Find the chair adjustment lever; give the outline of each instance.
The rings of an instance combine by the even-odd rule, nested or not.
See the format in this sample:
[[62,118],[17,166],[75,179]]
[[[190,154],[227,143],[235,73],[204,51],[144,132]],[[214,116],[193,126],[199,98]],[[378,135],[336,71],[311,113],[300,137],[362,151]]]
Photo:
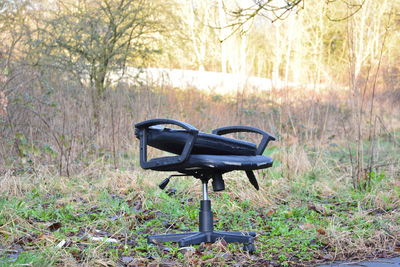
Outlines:
[[171,178],[174,177],[185,176],[189,176],[184,174],[179,175],[181,174],[177,174],[175,175],[171,175],[169,176],[165,179],[159,184],[159,188],[162,190],[166,188],[166,187],[170,181]]
[[257,190],[259,190],[259,186],[257,180],[253,171],[245,171],[248,178],[250,182],[254,187]]

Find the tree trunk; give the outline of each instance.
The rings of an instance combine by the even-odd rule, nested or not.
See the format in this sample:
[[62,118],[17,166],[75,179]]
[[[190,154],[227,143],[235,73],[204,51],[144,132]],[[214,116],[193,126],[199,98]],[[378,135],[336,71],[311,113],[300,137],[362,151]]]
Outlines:
[[97,134],[100,131],[101,127],[100,118],[100,114],[102,103],[105,99],[105,92],[106,88],[105,83],[107,70],[108,60],[107,60],[102,64],[103,65],[99,68],[94,67],[94,70],[92,72],[91,81],[92,99],[93,115],[94,129]]

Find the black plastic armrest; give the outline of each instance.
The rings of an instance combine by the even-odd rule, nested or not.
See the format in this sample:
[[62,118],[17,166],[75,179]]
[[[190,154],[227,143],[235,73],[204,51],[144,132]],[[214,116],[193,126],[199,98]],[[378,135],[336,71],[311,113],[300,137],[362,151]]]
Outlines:
[[[140,140],[140,164],[143,169],[147,169],[157,167],[164,167],[173,165],[177,165],[183,163],[189,156],[193,147],[196,138],[199,131],[196,128],[189,124],[175,120],[169,119],[150,119],[136,124],[135,127],[138,131],[139,136]],[[150,161],[151,162],[147,161],[147,129],[152,126],[162,124],[170,124],[179,126],[185,129],[189,133],[189,137],[186,141],[185,145],[180,156],[176,156],[158,158],[155,158]]]
[[269,142],[277,139],[273,136],[257,128],[246,126],[228,126],[226,127],[218,128],[213,130],[211,134],[222,135],[238,132],[248,132],[257,133],[263,136],[261,141],[257,148],[256,154],[258,155],[262,155]]

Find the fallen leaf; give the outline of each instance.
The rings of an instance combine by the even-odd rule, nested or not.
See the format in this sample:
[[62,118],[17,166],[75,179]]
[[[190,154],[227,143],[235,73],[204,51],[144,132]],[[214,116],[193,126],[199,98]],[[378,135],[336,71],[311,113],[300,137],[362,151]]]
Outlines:
[[71,254],[78,262],[82,260],[82,258],[81,253],[76,250],[73,250],[70,252]]
[[323,229],[319,228],[318,227],[317,232],[322,235],[326,235],[326,231]]
[[55,222],[53,223],[48,226],[49,231],[50,230],[51,231],[55,231],[61,228],[62,226],[63,225],[59,222]]
[[270,210],[265,214],[268,216],[270,216],[274,214],[276,212],[274,210]]

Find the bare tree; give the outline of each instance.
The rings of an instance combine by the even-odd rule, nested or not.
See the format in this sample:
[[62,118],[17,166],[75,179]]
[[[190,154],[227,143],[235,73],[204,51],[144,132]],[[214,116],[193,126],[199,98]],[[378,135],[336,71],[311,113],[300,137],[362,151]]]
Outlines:
[[[232,7],[232,4],[228,5],[224,2],[225,11],[231,18],[230,22],[225,25],[221,25],[221,27],[227,27],[232,29],[232,34],[238,31],[244,31],[247,29],[242,27],[243,25],[253,21],[255,17],[260,16],[266,18],[270,21],[273,22],[284,19],[293,11],[297,11],[300,7],[301,8],[304,2],[303,0],[251,0],[247,1],[237,1],[236,7]],[[229,36],[225,37],[229,39]]]
[[86,0],[82,1],[58,1],[45,11],[41,6],[38,13],[37,22],[38,26],[31,41],[34,49],[38,53],[32,53],[31,62],[42,66],[53,67],[72,72],[83,80],[88,80],[92,96],[93,114],[96,128],[98,128],[99,105],[105,96],[105,92],[109,84],[109,75],[111,71],[123,70],[127,64],[139,66],[150,55],[159,51],[151,42],[154,38],[154,34],[162,30],[162,26],[157,16],[157,11],[161,6],[153,6],[153,1],[143,0],[103,0],[99,1]]
[[15,61],[13,57],[14,57],[16,53],[17,47],[23,37],[23,31],[22,29],[26,19],[26,8],[29,4],[28,1],[23,0],[15,1],[8,1],[0,0],[0,40],[2,40],[0,44],[0,83],[3,79],[5,83],[10,78],[12,70],[12,62]]

